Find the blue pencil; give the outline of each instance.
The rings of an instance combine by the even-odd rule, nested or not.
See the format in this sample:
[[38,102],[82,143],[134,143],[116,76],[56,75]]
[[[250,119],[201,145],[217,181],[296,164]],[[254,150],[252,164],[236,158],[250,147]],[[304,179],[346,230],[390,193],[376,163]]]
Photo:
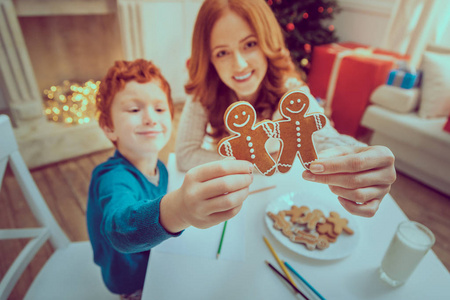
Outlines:
[[284,263],[288,269],[292,272],[307,286],[321,299],[324,300],[326,300],[323,296],[308,283],[296,270],[285,261],[284,262]]

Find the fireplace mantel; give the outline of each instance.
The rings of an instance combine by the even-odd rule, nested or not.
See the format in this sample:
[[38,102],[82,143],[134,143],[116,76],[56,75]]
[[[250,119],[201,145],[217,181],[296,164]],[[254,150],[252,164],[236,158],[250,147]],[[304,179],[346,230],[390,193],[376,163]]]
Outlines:
[[[65,79],[99,80],[112,62],[112,57],[105,57],[114,50],[118,59],[133,60],[139,58],[149,59],[159,66],[171,85],[174,102],[183,102],[185,97],[184,86],[187,79],[185,64],[190,52],[192,31],[196,15],[203,0],[0,0],[0,43],[5,46],[0,48],[0,86],[15,127],[15,132],[19,147],[28,166],[32,168],[112,147],[95,121],[85,124],[69,126],[48,121],[43,112],[42,90],[52,84],[59,84],[58,80],[48,75],[50,66],[59,72],[65,71],[64,76],[71,76],[77,72],[86,70],[75,63],[76,68],[67,70],[67,65],[77,59],[77,52],[65,51],[58,39],[67,37],[74,28],[84,24],[83,33],[92,35],[92,29],[106,30],[113,27],[105,25],[95,26],[85,25],[85,21],[90,23],[94,19],[114,18],[114,28],[113,42],[106,45],[95,40],[96,45],[102,45],[102,54],[91,54],[85,61],[88,67],[103,60],[108,62],[107,68],[102,62],[100,77],[87,78],[77,77],[65,77]],[[57,55],[65,55],[62,61],[54,60],[49,48],[57,49]],[[40,37],[35,34],[47,29],[61,31]],[[66,22],[62,28],[55,22],[62,19]],[[102,31],[101,36],[110,36],[109,31]],[[37,51],[36,39],[40,48]],[[27,40],[23,37],[25,32]]]
[[[43,105],[42,88],[38,85],[35,71],[31,62],[29,51],[35,49],[28,49],[19,20],[20,17],[46,17],[117,14],[121,9],[118,3],[125,0],[0,0],[0,40],[5,47],[0,47],[0,86],[5,97],[15,128],[15,133],[19,148],[29,168],[33,168],[93,152],[111,148],[112,144],[105,136],[95,120],[86,124],[70,125],[48,121],[43,112]],[[133,30],[132,26],[119,24],[127,30]],[[116,42],[121,49],[121,40]]]
[[13,1],[17,16],[21,17],[26,16],[48,16],[71,15],[86,15],[116,13],[116,0],[13,0]]

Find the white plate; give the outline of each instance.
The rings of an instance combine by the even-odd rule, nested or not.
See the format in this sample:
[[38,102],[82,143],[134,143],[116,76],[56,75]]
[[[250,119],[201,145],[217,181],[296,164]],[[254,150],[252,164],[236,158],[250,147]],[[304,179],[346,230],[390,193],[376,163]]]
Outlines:
[[[360,237],[360,232],[355,217],[346,211],[340,204],[336,198],[331,197],[326,199],[310,192],[303,192],[301,193],[291,193],[283,195],[273,200],[267,205],[266,210],[265,221],[270,231],[279,242],[291,250],[301,255],[320,260],[330,260],[343,258],[351,254],[356,247]],[[329,212],[334,211],[338,212],[341,217],[348,220],[348,226],[354,231],[354,235],[349,235],[344,232],[338,237],[336,243],[331,243],[328,248],[321,250],[317,249],[313,250],[308,250],[305,245],[292,242],[278,230],[273,227],[273,221],[267,216],[267,212],[277,213],[282,210],[289,210],[292,205],[300,206],[303,205],[309,206],[310,210],[319,209],[327,216],[329,216]]]

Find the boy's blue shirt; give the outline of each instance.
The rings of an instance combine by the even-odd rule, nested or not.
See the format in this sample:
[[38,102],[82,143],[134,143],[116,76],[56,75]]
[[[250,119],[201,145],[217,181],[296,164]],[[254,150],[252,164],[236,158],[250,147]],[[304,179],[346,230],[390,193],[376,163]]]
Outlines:
[[159,222],[160,210],[160,201],[167,192],[168,178],[168,171],[162,162],[158,159],[157,166],[160,175],[158,187],[153,184],[133,165],[118,151],[116,150],[113,156],[93,170],[89,190],[87,210],[87,219],[88,231],[94,254],[94,262],[101,267],[103,279],[108,289],[113,293],[122,294],[131,293],[143,287],[150,250],[152,248],[168,238],[180,235],[182,233],[172,234],[166,231]]

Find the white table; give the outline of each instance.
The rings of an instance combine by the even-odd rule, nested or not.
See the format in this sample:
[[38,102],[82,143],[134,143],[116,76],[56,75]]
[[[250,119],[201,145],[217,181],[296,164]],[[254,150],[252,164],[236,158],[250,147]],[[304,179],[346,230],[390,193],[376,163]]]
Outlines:
[[[450,299],[450,275],[448,271],[432,251],[429,251],[405,285],[394,289],[378,279],[378,268],[398,224],[407,218],[389,194],[385,197],[376,215],[372,218],[356,217],[361,236],[359,242],[351,256],[338,260],[324,261],[304,257],[286,248],[269,231],[264,221],[266,205],[272,200],[288,192],[309,189],[331,199],[337,200],[335,195],[331,193],[326,185],[304,181],[301,177],[302,168],[298,164],[287,174],[277,174],[271,177],[256,175],[251,190],[275,184],[277,188],[249,196],[239,214],[229,221],[220,259],[215,258],[223,224],[204,230],[193,228],[187,229],[180,238],[171,239],[152,249],[143,291],[143,299],[197,299],[299,299],[292,291],[263,261],[267,260],[280,269],[261,237],[266,236],[282,260],[286,260],[314,287],[327,299]],[[170,176],[169,190],[176,188],[182,183],[183,174],[176,170],[175,158],[172,153],[169,159],[168,167]]]

